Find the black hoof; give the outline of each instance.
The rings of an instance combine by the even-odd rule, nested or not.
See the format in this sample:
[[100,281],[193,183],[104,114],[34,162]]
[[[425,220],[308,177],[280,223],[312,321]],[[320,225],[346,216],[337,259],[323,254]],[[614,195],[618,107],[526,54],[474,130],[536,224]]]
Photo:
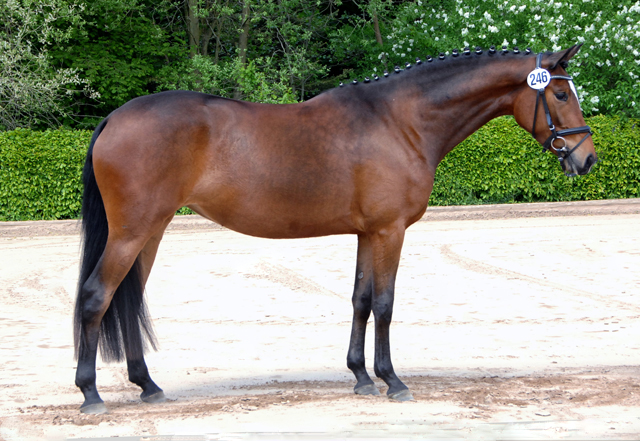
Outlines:
[[100,403],[95,403],[81,406],[80,411],[85,414],[93,414],[97,415],[100,414],[105,414],[108,412],[106,407],[104,403],[102,402],[98,402]]
[[413,395],[411,393],[408,389],[406,389],[390,394],[388,394],[388,398],[391,400],[402,402],[407,401],[413,401],[414,399]]
[[141,398],[144,402],[152,404],[161,403],[165,402],[167,400],[163,391],[159,391],[149,396],[144,397],[144,394],[141,394]]
[[380,394],[379,390],[377,388],[374,384],[368,384],[366,385],[354,388],[354,392],[359,395],[370,395],[379,396]]

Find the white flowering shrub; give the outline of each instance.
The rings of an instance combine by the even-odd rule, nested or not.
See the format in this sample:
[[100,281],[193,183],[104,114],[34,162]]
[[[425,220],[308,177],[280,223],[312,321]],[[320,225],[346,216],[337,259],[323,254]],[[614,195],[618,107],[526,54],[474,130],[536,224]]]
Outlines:
[[18,127],[60,126],[60,117],[70,117],[66,104],[76,92],[81,91],[91,98],[99,98],[98,94],[90,88],[87,80],[81,78],[78,69],[56,69],[52,67],[48,54],[49,48],[70,38],[71,30],[61,30],[55,26],[57,20],[64,19],[74,22],[81,21],[80,12],[84,9],[84,5],[75,1],[55,0],[0,0],[0,130],[12,130]]
[[563,50],[577,43],[583,43],[582,49],[573,60],[568,70],[574,77],[585,114],[618,113],[637,118],[640,116],[640,1],[616,0],[609,2],[601,0],[453,0],[448,2],[430,3],[420,1],[402,4],[386,30],[386,40],[383,49],[369,58],[379,70],[382,63],[401,65],[427,55],[437,55],[440,51],[449,54],[451,50],[479,46],[486,49],[492,46],[524,49],[530,47],[534,52]]

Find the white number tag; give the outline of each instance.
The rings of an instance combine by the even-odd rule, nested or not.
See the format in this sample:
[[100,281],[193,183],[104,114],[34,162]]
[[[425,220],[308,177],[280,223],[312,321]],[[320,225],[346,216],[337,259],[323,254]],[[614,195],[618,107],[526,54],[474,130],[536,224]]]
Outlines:
[[528,74],[527,81],[530,88],[537,90],[544,89],[549,83],[551,79],[549,72],[545,69],[537,68]]

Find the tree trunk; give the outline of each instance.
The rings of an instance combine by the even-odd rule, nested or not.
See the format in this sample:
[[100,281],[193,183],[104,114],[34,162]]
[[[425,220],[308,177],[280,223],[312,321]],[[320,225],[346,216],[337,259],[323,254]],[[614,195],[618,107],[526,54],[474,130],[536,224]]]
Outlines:
[[215,38],[216,42],[215,47],[214,64],[218,64],[219,60],[220,53],[221,47],[221,40],[220,35],[222,27],[222,17],[219,17],[217,21],[217,25],[216,29]]
[[204,57],[208,56],[209,52],[209,48],[210,40],[213,35],[213,24],[214,18],[212,12],[212,0],[207,0],[205,6],[207,13],[207,17],[201,17],[201,23],[204,27],[204,31],[202,32],[201,45],[201,53]]
[[185,6],[186,12],[188,33],[189,41],[190,53],[190,57],[192,57],[199,53],[200,39],[200,27],[199,18],[196,13],[197,9],[198,0],[187,0]]
[[379,26],[378,18],[376,12],[375,14],[374,12],[373,17],[374,30],[377,43],[381,46],[383,46],[383,42]]
[[[238,56],[240,57],[240,61],[243,66],[246,65],[247,59],[248,37],[250,26],[250,12],[249,1],[247,0],[244,3],[242,14],[242,30],[240,34],[238,47],[239,51]],[[234,93],[234,99],[238,99],[242,98],[242,93],[238,85]]]
[[208,48],[210,40],[213,35],[213,31],[211,25],[208,25],[202,35],[202,51],[201,51],[203,56],[208,56]]
[[[378,20],[377,13],[373,13],[372,17],[373,21],[375,37],[377,42],[381,49],[382,49],[384,45],[381,34]],[[382,61],[384,65],[385,70],[387,66],[386,61],[386,55],[383,53],[382,57]]]

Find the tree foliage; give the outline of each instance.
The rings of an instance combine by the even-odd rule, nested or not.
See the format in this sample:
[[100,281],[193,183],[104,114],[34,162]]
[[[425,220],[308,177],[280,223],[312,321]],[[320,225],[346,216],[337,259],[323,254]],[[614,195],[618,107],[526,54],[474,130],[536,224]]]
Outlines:
[[365,2],[346,0],[6,0],[0,3],[0,128],[57,126],[92,127],[112,110],[139,95],[178,88],[197,90],[229,97],[272,102],[289,102],[307,99],[345,80],[383,71],[427,55],[475,46],[531,47],[535,52],[556,50],[577,43],[585,44],[571,64],[586,115],[617,114],[640,118],[640,1],[570,0],[444,0],[432,1],[372,0]]
[[450,0],[437,4],[419,1],[401,5],[390,24],[384,50],[370,55],[369,59],[379,58],[382,52],[396,63],[403,63],[425,53],[435,54],[461,48],[478,46],[486,48],[492,45],[513,49],[530,47],[534,52],[557,51],[577,43],[583,43],[582,49],[572,61],[570,70],[575,79],[585,115],[603,113],[621,113],[638,118],[640,112],[640,2],[612,2],[601,0],[562,0],[547,2],[536,0]]
[[80,72],[99,94],[99,99],[86,101],[76,109],[77,115],[97,117],[88,119],[88,126],[95,126],[97,122],[111,111],[134,97],[154,92],[157,73],[170,59],[179,57],[183,54],[184,39],[181,34],[174,35],[171,28],[167,23],[172,3],[140,0],[98,0],[86,3],[82,10],[82,24],[74,27],[72,23],[60,21],[59,27],[68,29],[68,39],[50,50],[50,60],[55,66]]
[[[63,105],[76,90],[84,91],[91,100],[99,97],[87,87],[89,83],[76,68],[53,68],[51,58],[51,48],[69,40],[72,27],[82,25],[83,4],[62,0],[8,0],[0,3],[0,130],[10,130],[20,126],[50,126],[59,124],[60,120],[70,113],[70,107]],[[63,19],[74,26],[67,28],[58,28],[57,21]]]

